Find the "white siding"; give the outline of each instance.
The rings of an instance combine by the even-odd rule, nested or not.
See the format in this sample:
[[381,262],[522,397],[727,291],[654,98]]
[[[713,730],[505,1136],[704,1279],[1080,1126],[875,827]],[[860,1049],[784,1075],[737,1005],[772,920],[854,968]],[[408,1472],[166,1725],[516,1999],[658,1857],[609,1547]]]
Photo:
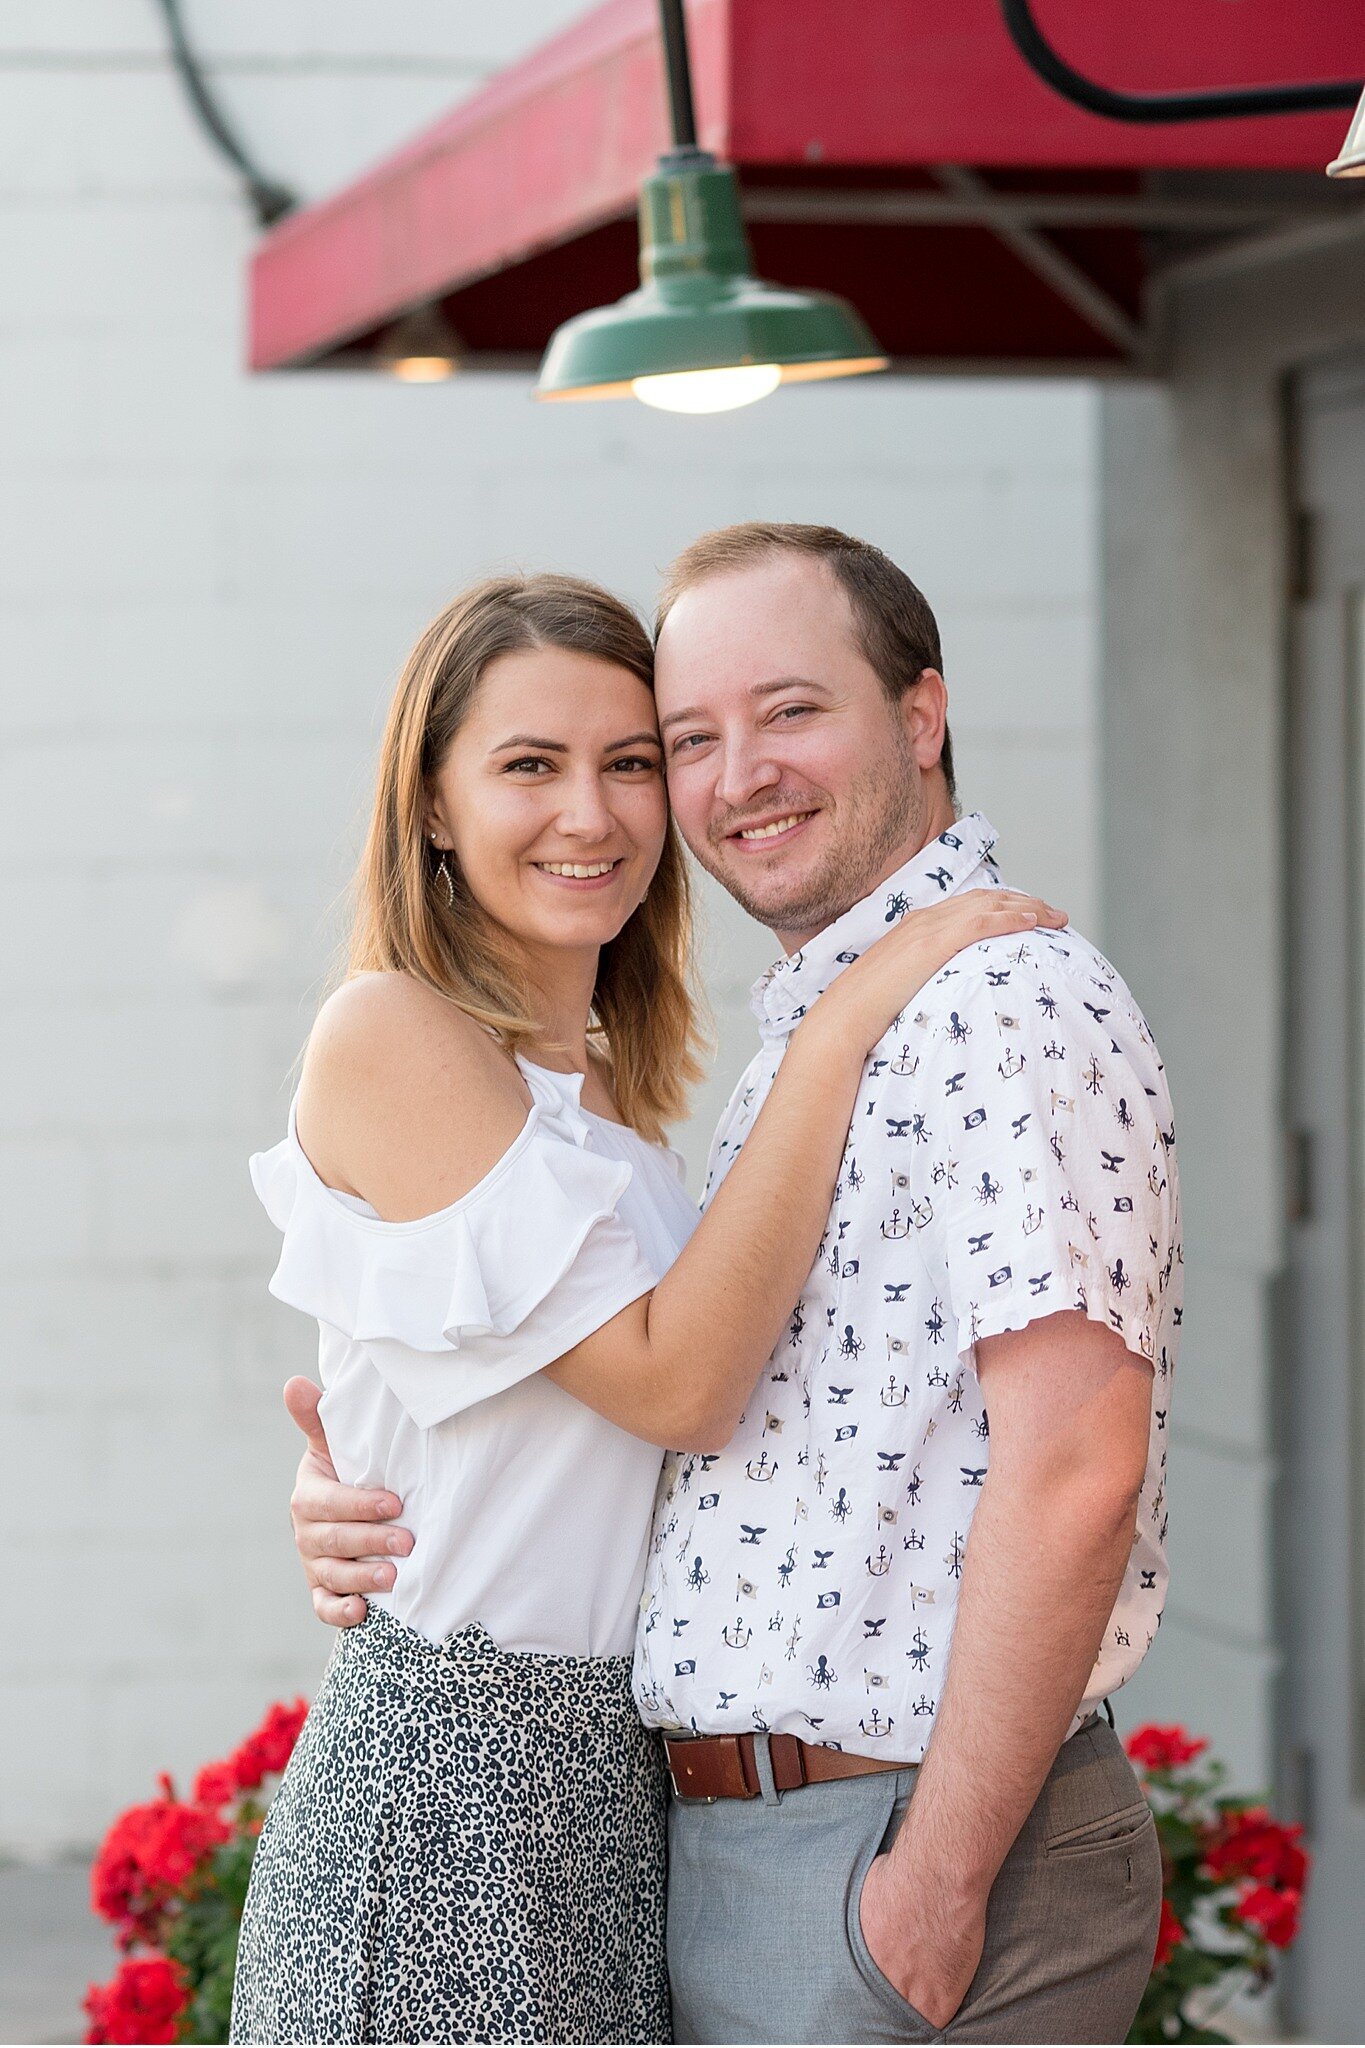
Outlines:
[[[310,1361],[308,1331],[264,1295],[273,1239],[246,1181],[245,1154],[279,1132],[293,1062],[333,954],[379,719],[405,648],[430,612],[471,576],[508,563],[585,570],[647,606],[659,567],[700,528],[748,516],[830,519],[883,543],[921,581],[942,615],[964,799],[994,817],[1011,871],[1094,921],[1093,400],[1080,387],[897,382],[787,393],[745,415],[688,423],[626,407],[535,409],[524,382],[475,378],[428,390],[336,373],[251,380],[240,369],[248,223],[231,179],[189,117],[144,0],[10,0],[0,25],[0,906],[0,1433],[9,1481],[0,1504],[13,1623],[0,1673],[0,1851],[35,1855],[86,1842],[166,1764],[181,1774],[234,1740],[272,1694],[313,1686],[328,1647],[297,1581],[284,1510],[296,1444],[278,1405],[279,1382]],[[478,10],[425,0],[379,9],[356,0],[196,0],[187,14],[265,168],[312,197],[345,178],[579,8],[576,0]],[[750,1049],[743,993],[772,944],[712,897],[706,961],[722,1030],[719,1073],[684,1144],[698,1164],[711,1111]]]

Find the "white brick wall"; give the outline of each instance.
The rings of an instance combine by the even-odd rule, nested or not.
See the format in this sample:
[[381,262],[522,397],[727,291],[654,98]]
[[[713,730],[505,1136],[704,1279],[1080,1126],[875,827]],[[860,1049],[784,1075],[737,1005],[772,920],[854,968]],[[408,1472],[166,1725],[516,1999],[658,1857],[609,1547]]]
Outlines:
[[[293,1061],[332,955],[380,714],[416,628],[464,580],[509,562],[585,570],[647,605],[660,565],[701,527],[753,515],[834,520],[877,539],[920,579],[942,615],[964,799],[994,816],[1011,869],[1094,923],[1092,405],[1078,387],[890,383],[794,392],[729,419],[683,422],[632,408],[535,409],[524,383],[479,378],[422,391],[336,374],[251,381],[239,370],[248,225],[231,180],[186,113],[145,0],[9,0],[0,29],[0,931],[0,1435],[8,1478],[0,1508],[13,1620],[0,1668],[0,1852],[40,1853],[87,1841],[166,1764],[182,1774],[235,1738],[272,1694],[313,1685],[327,1649],[297,1582],[283,1512],[294,1451],[277,1388],[313,1351],[307,1329],[264,1295],[274,1240],[247,1186],[245,1154],[278,1135]],[[312,196],[341,180],[579,9],[577,0],[476,9],[438,0],[195,0],[187,14],[265,168]],[[772,945],[709,892],[706,963],[723,1035],[718,1074],[683,1142],[697,1165],[710,1118],[750,1048],[743,994]]]

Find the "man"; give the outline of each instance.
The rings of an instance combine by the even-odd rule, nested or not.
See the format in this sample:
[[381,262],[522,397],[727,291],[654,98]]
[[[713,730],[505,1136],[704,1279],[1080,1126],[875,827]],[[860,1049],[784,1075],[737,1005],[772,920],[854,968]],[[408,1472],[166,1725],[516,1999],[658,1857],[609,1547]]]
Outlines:
[[[635,1691],[645,1721],[672,1731],[669,1942],[678,2038],[715,2041],[1090,2041],[1123,2039],[1151,1965],[1161,1888],[1153,1825],[1103,1711],[1152,1642],[1166,1583],[1165,1435],[1180,1309],[1179,1211],[1169,1096],[1151,1036],[1117,973],[1070,930],[974,947],[926,988],[868,1062],[820,1258],[729,1447],[666,1462],[642,1604]],[[793,1026],[842,969],[907,909],[997,879],[986,821],[956,817],[938,631],[921,593],[880,551],[826,528],[749,525],[702,537],[672,565],[661,601],[656,695],[674,813],[696,858],[781,941],[786,956],[754,991],[763,1043],[720,1123],[708,1187],[725,1173],[764,1101]],[[309,1394],[295,1382],[292,1406],[313,1437],[295,1496],[296,1530],[324,1620],[359,1619],[358,1591],[390,1582],[372,1528],[399,1504],[332,1485]]]

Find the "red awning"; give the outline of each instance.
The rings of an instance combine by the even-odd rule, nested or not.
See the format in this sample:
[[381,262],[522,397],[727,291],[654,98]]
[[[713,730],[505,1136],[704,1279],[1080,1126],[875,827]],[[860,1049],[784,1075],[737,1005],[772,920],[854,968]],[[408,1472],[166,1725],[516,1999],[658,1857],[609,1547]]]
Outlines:
[[[1063,101],[1031,73],[989,0],[691,0],[688,10],[701,143],[738,168],[758,273],[779,282],[835,290],[854,300],[890,354],[908,362],[1113,364],[1137,348],[1144,283],[1154,262],[1225,237],[1360,203],[1320,175],[1340,144],[1348,116],[1325,114],[1140,127],[1103,120]],[[257,370],[356,359],[406,309],[439,302],[475,362],[532,361],[562,318],[620,296],[636,282],[635,194],[668,138],[655,0],[609,0],[343,191],[287,219],[263,240],[252,261],[250,362]],[[1278,0],[1042,0],[1045,32],[1072,64],[1104,83],[1135,92],[1351,76],[1362,66],[1359,0],[1319,0],[1292,10]]]

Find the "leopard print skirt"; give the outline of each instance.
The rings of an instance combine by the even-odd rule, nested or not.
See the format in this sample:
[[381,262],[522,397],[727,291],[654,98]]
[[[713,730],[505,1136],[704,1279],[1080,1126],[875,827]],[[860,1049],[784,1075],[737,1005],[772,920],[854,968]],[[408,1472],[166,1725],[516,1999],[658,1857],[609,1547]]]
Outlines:
[[631,1698],[628,1657],[578,1658],[504,1652],[477,1623],[435,1646],[374,1605],[365,1623],[342,1634],[258,1842],[241,1932],[230,2035],[232,2043],[662,2043],[672,2039],[665,1954],[666,1779],[657,1740],[642,1727]]

